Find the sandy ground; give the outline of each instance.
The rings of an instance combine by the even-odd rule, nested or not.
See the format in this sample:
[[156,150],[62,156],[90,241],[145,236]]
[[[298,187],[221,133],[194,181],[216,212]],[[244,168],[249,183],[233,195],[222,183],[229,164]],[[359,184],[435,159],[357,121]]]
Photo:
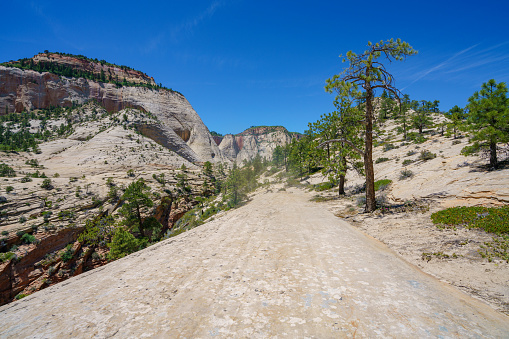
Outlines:
[[256,338],[279,337],[308,337],[327,338],[350,337],[476,337],[491,338],[506,337],[509,332],[509,323],[506,316],[409,264],[385,245],[337,217],[324,205],[308,201],[312,195],[301,190],[289,189],[258,194],[245,206],[225,214],[204,225],[100,268],[71,279],[0,308],[0,336],[7,338],[30,337],[172,337],[248,337]]

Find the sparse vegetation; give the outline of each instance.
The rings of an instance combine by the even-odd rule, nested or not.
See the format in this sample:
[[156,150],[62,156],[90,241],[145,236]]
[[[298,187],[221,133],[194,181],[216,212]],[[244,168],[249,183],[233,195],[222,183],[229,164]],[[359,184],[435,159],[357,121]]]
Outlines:
[[375,162],[376,164],[388,161],[391,159],[384,157],[380,157],[382,158],[378,158]]
[[480,228],[488,232],[498,234],[509,234],[509,206],[497,207],[499,208],[493,207],[494,208],[475,206],[471,207],[465,207],[455,207],[446,209],[432,214],[431,217],[432,222],[439,227],[452,227],[461,226],[469,228]]
[[6,164],[2,163],[0,163],[0,177],[14,177],[16,176],[16,172],[11,167]]
[[410,178],[414,175],[412,171],[407,169],[405,169],[400,172],[399,180],[402,180]]
[[427,150],[422,150],[418,158],[419,160],[426,161],[436,158],[436,154],[431,152]]

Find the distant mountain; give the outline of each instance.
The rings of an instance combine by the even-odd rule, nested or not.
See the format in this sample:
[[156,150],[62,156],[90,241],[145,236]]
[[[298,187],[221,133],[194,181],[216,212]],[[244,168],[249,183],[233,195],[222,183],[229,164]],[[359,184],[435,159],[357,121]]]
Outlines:
[[94,100],[110,112],[117,112],[126,108],[133,108],[152,113],[161,123],[157,130],[152,129],[150,133],[153,139],[162,145],[172,150],[188,161],[199,164],[206,161],[217,162],[229,162],[221,154],[217,145],[199,116],[182,94],[155,84],[154,79],[139,71],[134,70],[126,66],[118,66],[104,61],[66,54],[49,52],[35,55],[31,58],[0,64],[0,114],[58,107],[72,107]]
[[271,160],[274,149],[278,146],[283,146],[291,142],[292,139],[301,137],[301,133],[289,132],[284,126],[253,126],[238,134],[227,134],[223,136],[215,136],[214,138],[224,156],[233,162],[234,161],[240,164],[245,160],[251,160],[258,154],[263,158]]

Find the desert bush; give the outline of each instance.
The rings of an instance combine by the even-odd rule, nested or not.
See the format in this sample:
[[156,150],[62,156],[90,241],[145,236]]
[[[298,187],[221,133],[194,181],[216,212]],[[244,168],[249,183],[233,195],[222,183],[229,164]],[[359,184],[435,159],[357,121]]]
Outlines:
[[386,143],[383,148],[383,151],[386,152],[390,150],[398,148],[399,147],[395,145],[390,143]]
[[413,177],[413,172],[410,170],[405,169],[400,172],[400,174],[399,179],[402,180]]
[[26,176],[20,179],[21,184],[22,183],[31,182],[32,180],[33,179],[28,176]]
[[1,235],[5,236],[9,234],[9,232],[5,230],[1,232]]
[[43,188],[47,190],[51,190],[53,188],[52,184],[51,179],[47,178],[45,179],[44,179],[41,185],[41,188]]
[[381,158],[376,159],[375,163],[377,164],[380,163],[385,162],[390,160],[390,159],[385,157],[381,157]]
[[19,223],[25,223],[27,220],[25,216],[21,216],[18,220]]
[[483,246],[482,244],[480,247],[479,253],[483,258],[487,258],[489,262],[493,262],[493,258],[498,258],[504,260],[509,263],[509,235],[502,235],[498,237],[493,237],[493,240],[489,242],[485,242]]
[[11,167],[4,163],[1,163],[0,166],[0,177],[15,177],[16,175],[15,171]]
[[413,160],[409,159],[405,159],[402,163],[403,166],[406,166],[414,162]]
[[9,193],[13,191],[14,189],[15,188],[11,186],[7,186],[6,188],[6,192]]
[[63,262],[66,262],[72,259],[73,255],[72,250],[72,244],[68,244],[66,247],[64,252],[62,252],[61,256],[60,256]]
[[37,242],[37,241],[36,237],[30,234],[26,233],[21,237],[21,239],[22,243],[27,244],[32,244]]
[[375,181],[374,185],[375,187],[375,191],[382,190],[384,190],[391,182],[392,184],[392,180],[388,179],[383,179],[381,180]]
[[333,183],[328,181],[320,184],[314,185],[314,189],[317,191],[323,191],[331,189],[335,187],[336,185]]
[[488,232],[498,234],[509,234],[509,206],[497,207],[490,208],[478,206],[466,207],[455,207],[436,212],[431,215],[431,219],[433,223],[439,226],[463,226],[469,228],[480,228]]
[[436,154],[431,152],[427,150],[422,150],[418,158],[419,160],[426,161],[436,158]]
[[14,259],[14,261],[17,257],[16,254],[15,254],[11,252],[8,252],[4,253],[0,253],[0,260],[2,263]]
[[363,207],[366,203],[366,197],[364,196],[360,196],[358,197],[356,202],[358,207]]
[[461,140],[453,140],[452,145],[456,145],[461,143]]
[[411,150],[407,152],[406,155],[407,156],[411,156],[416,154],[417,152],[413,150]]

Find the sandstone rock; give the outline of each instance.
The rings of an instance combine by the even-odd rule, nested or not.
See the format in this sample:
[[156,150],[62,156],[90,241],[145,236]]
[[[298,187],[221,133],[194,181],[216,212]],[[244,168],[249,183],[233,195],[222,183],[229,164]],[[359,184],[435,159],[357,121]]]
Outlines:
[[0,66],[0,112],[20,112],[24,110],[30,110],[46,108],[53,106],[70,107],[75,103],[82,104],[92,99],[98,102],[105,107],[107,111],[116,112],[126,108],[134,108],[154,114],[161,123],[160,127],[156,129],[148,126],[144,129],[150,135],[163,135],[170,148],[186,159],[193,162],[222,162],[227,161],[222,155],[217,145],[199,116],[184,97],[179,93],[164,89],[151,89],[143,87],[123,87],[117,88],[113,83],[103,83],[81,78],[68,78],[45,72],[41,73],[29,70]]

